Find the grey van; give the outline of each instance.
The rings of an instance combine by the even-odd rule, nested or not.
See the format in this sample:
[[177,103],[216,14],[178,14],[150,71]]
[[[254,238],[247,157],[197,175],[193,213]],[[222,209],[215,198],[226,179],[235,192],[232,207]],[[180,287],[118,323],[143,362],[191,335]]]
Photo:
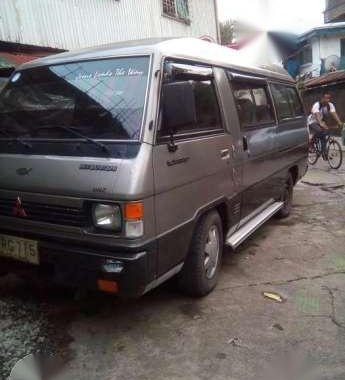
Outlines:
[[46,274],[60,284],[109,292],[127,297],[140,296],[174,276],[183,292],[193,296],[205,296],[216,286],[224,245],[235,249],[271,216],[286,217],[290,214],[294,185],[306,173],[308,145],[304,111],[294,82],[280,67],[248,67],[226,48],[195,39],[172,39],[137,41],[88,49],[51,56],[25,64],[15,71],[0,96],[0,272]]

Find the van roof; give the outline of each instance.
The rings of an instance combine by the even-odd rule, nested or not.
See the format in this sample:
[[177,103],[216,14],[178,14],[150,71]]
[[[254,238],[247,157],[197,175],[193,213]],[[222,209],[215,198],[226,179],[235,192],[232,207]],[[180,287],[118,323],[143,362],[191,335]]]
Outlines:
[[81,49],[49,56],[32,61],[22,65],[19,69],[27,69],[35,67],[51,65],[83,60],[108,58],[127,55],[145,55],[157,53],[163,56],[202,62],[224,67],[252,74],[279,79],[284,81],[295,82],[282,67],[273,64],[257,66],[248,66],[241,56],[240,52],[234,51],[229,48],[195,38],[157,38],[150,39],[120,42],[88,48]]

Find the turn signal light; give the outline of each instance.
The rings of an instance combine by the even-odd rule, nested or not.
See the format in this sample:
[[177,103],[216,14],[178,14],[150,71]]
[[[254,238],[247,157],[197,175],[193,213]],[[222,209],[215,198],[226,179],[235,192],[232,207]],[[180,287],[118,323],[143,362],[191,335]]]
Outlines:
[[98,279],[97,284],[99,290],[104,292],[113,293],[118,293],[119,289],[117,282],[115,281],[100,279]]
[[126,203],[124,206],[125,231],[126,238],[138,238],[143,236],[144,232],[144,220],[143,222],[144,214],[144,206],[142,202],[133,202],[129,203]]
[[124,209],[125,219],[128,220],[139,220],[143,219],[144,213],[144,206],[142,202],[132,202],[134,203],[129,203],[125,204],[125,211]]

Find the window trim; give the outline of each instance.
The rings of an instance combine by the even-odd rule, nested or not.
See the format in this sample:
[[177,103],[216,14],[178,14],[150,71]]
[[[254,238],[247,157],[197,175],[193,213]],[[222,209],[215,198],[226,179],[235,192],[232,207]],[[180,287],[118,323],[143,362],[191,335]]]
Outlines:
[[[192,140],[201,139],[214,136],[224,135],[227,133],[222,129],[210,129],[208,130],[191,132],[187,132],[179,133],[174,134],[174,140],[175,142],[179,141],[188,141]],[[158,139],[156,145],[160,145],[165,144],[170,142],[170,136],[166,135],[164,136],[158,136]]]
[[[174,141],[182,141],[192,140],[196,138],[204,138],[210,136],[225,134],[227,133],[227,129],[225,128],[224,113],[223,109],[221,105],[221,99],[217,82],[215,77],[208,79],[206,79],[212,83],[214,89],[219,112],[219,128],[205,129],[204,130],[186,131],[178,132],[174,134]],[[162,121],[162,101],[163,79],[163,75],[165,63],[168,60],[177,63],[192,65],[196,66],[201,64],[206,67],[210,68],[213,72],[215,67],[211,65],[206,65],[203,63],[185,60],[180,60],[175,58],[167,57],[163,57],[161,67],[161,76],[160,85],[158,91],[158,109],[154,142],[154,145],[160,145],[165,144],[170,141],[170,135],[160,135],[159,131]]]
[[227,71],[227,75],[230,80],[236,82],[236,81],[241,82],[246,81],[254,83],[262,84],[266,84],[267,86],[267,82],[266,78],[253,76],[229,71],[228,69]]

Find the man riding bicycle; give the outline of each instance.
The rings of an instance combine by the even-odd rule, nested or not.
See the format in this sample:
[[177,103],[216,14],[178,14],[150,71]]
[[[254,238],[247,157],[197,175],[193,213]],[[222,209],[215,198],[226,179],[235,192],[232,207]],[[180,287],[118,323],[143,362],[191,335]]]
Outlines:
[[339,126],[343,125],[336,111],[336,109],[333,103],[331,103],[331,96],[329,92],[324,92],[320,100],[314,104],[312,108],[311,113],[308,118],[308,127],[312,138],[319,138],[321,142],[323,159],[326,160],[327,159],[326,154],[327,136],[329,133],[329,128],[327,124],[329,121],[330,117],[334,119]]

